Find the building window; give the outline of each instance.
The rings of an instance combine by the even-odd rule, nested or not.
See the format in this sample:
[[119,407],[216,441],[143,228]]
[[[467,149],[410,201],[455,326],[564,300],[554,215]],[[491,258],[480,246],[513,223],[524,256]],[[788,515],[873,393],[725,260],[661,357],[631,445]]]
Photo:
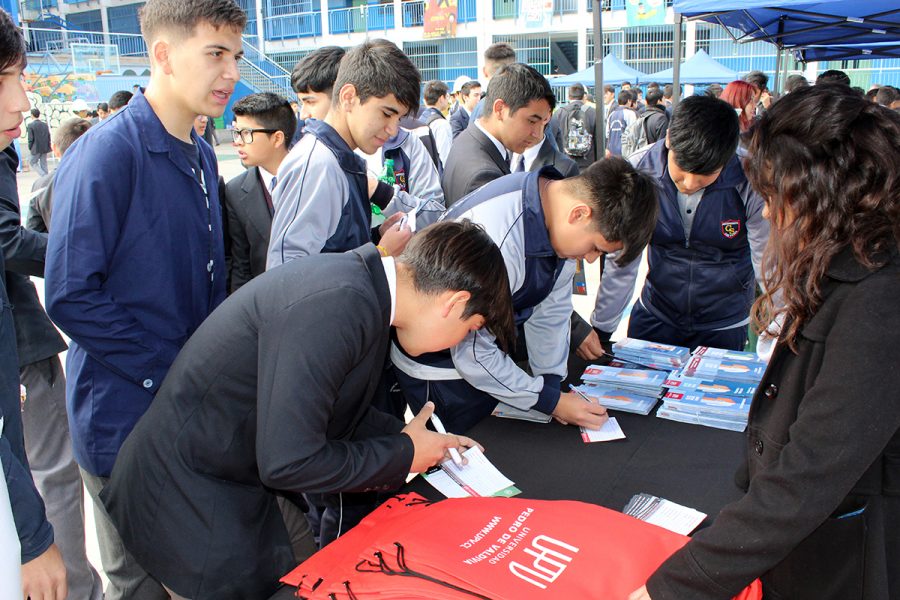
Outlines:
[[473,79],[478,79],[477,59],[478,61],[477,38],[453,38],[434,40],[407,42],[403,42],[403,50],[419,70],[423,83],[435,79],[443,81],[451,86],[456,78],[465,75]]
[[139,3],[107,8],[108,23],[110,32],[140,34],[140,26],[138,16],[138,11],[145,3]]
[[102,32],[102,18],[100,9],[83,12],[71,13],[66,16],[67,21],[70,29],[78,31],[83,31]]

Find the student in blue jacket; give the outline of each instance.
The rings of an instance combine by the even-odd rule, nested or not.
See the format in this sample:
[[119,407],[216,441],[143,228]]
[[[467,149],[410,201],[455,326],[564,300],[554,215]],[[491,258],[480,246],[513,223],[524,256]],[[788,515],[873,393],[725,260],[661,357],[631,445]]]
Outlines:
[[[384,190],[388,197],[382,200],[373,197],[364,160],[353,152],[358,148],[366,154],[373,154],[398,132],[401,117],[417,109],[419,104],[419,74],[416,68],[399,48],[384,40],[373,40],[353,48],[341,59],[328,111],[322,120],[313,118],[306,121],[303,137],[292,149],[279,168],[278,181],[273,193],[274,213],[267,262],[268,270],[297,257],[328,252],[344,252],[375,240],[371,228],[371,202],[386,205],[393,190]],[[381,229],[380,249],[389,254],[398,254],[412,233],[406,228],[402,232],[391,222]]]
[[[408,212],[418,207],[417,225],[421,227],[436,221],[445,209],[439,175],[435,165],[424,144],[408,130],[398,126],[397,132],[371,154],[367,154],[358,145],[354,152],[366,161],[367,171],[367,191],[370,202],[377,205],[387,219],[387,224],[378,229],[387,231],[400,217],[390,218],[398,212]],[[292,84],[302,103],[301,115],[305,119],[325,120],[332,109],[332,95],[340,64],[346,52],[341,47],[324,47],[316,50],[297,63],[292,72]],[[397,186],[393,187],[375,178],[382,171],[384,158],[393,158]],[[285,170],[284,177],[291,177],[292,173]],[[389,239],[381,246],[390,245]]]
[[[649,268],[641,296],[632,309],[628,331],[630,337],[689,347],[702,345],[741,350],[746,344],[749,313],[760,272],[761,257],[768,238],[769,226],[762,215],[763,199],[752,190],[737,155],[739,124],[734,109],[722,100],[704,96],[687,97],[675,108],[666,138],[628,158],[637,168],[649,172],[660,188],[658,221],[648,248]],[[641,258],[621,268],[611,256],[606,262],[592,322],[602,341],[609,341],[632,297]]]
[[123,442],[149,406],[183,344],[225,296],[226,278],[216,159],[212,149],[192,130],[196,115],[221,116],[239,78],[237,62],[242,54],[241,33],[247,16],[233,0],[151,0],[142,8],[141,25],[151,62],[151,77],[145,93],[137,93],[126,107],[92,129],[72,146],[58,170],[46,265],[47,308],[51,317],[72,339],[67,358],[67,398],[75,456],[94,504],[103,565],[110,580],[106,599],[169,597],[129,556],[120,556],[118,534],[97,500]]
[[[18,359],[13,315],[6,291],[5,279],[0,276],[0,462],[18,539],[16,558],[21,560],[21,589],[13,590],[11,596],[30,597],[35,600],[60,600],[66,597],[66,571],[60,552],[54,544],[53,528],[47,520],[43,503],[36,489],[29,470],[25,451],[21,413]],[[24,39],[7,12],[0,10],[0,151],[12,152],[11,142],[21,135],[22,113],[28,110],[29,104],[21,79],[26,62]],[[6,156],[0,159],[0,177],[15,190],[15,169]],[[0,592],[8,592],[9,581],[0,581]],[[4,256],[0,252],[0,273],[6,272]],[[0,550],[4,554],[13,549],[5,545]]]

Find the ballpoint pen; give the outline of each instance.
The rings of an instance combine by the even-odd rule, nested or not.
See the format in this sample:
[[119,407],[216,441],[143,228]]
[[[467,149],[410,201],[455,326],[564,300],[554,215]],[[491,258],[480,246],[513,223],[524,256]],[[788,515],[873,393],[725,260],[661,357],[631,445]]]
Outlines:
[[[436,413],[432,413],[430,419],[437,432],[443,434],[448,434],[442,422]],[[459,467],[463,467],[462,457],[456,448],[448,448],[452,461]]]

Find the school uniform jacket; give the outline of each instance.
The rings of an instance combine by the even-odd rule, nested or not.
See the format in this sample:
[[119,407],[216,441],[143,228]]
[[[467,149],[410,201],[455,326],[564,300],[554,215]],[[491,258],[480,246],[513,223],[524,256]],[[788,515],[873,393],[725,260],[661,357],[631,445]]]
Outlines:
[[570,319],[572,311],[571,288],[575,270],[575,261],[560,259],[551,246],[538,191],[538,176],[561,179],[561,175],[550,166],[539,171],[512,174],[487,184],[453,206],[441,219],[469,219],[482,225],[501,250],[509,278],[517,324],[524,325],[532,376],[516,365],[513,359],[499,349],[493,336],[485,329],[473,332],[450,351],[451,363],[440,352],[413,359],[394,347],[391,360],[406,374],[417,379],[463,379],[471,385],[507,404],[526,410],[534,408],[549,415],[555,409],[560,397],[560,383],[565,376],[569,349]]
[[303,136],[278,168],[277,183],[272,195],[275,209],[267,258],[267,268],[270,269],[297,257],[328,252],[343,252],[360,246],[371,241],[371,206],[369,200],[366,166],[362,158],[355,154],[334,129],[323,121],[311,119],[306,121]]
[[451,127],[451,131],[454,142],[461,133],[466,130],[470,122],[470,113],[463,107],[461,106],[451,114],[449,119]]
[[272,217],[266,197],[266,191],[261,180],[258,167],[253,167],[229,181],[225,187],[225,202],[229,236],[231,241],[230,264],[230,291],[234,292],[250,280],[265,271],[272,221]]
[[800,332],[796,355],[779,343],[751,406],[747,437],[747,461],[737,478],[747,495],[722,510],[711,527],[696,533],[686,546],[667,560],[647,583],[653,600],[695,599],[700,600],[729,599],[760,574],[767,600],[894,600],[900,596],[900,369],[900,258],[895,247],[887,265],[870,272],[846,248],[833,259],[822,282],[822,304]]
[[445,202],[448,208],[463,197],[487,183],[510,173],[509,158],[503,156],[491,140],[474,123],[456,138],[451,149],[444,171],[442,182]]
[[127,439],[102,498],[127,548],[148,572],[180,595],[194,599],[260,600],[275,592],[279,578],[296,565],[275,492],[328,493],[392,489],[402,485],[413,461],[413,442],[400,432],[404,423],[370,406],[388,354],[391,302],[387,281],[378,250],[371,244],[344,254],[328,254],[291,261],[256,278],[222,303],[184,347],[149,411]]
[[[645,309],[668,326],[687,332],[706,331],[747,325],[762,254],[768,239],[769,224],[762,216],[763,200],[750,186],[737,155],[731,158],[715,181],[705,189],[695,215],[689,237],[686,233],[679,208],[676,187],[669,176],[665,140],[661,140],[628,158],[636,167],[648,172],[658,184],[659,215],[648,249],[648,274],[639,300]],[[614,332],[632,295],[641,258],[619,268],[613,256],[607,258],[592,320],[594,326],[605,332]]]
[[[35,487],[27,461],[21,416],[19,360],[17,349],[17,332],[14,325],[13,308],[6,292],[6,280],[0,277],[0,473],[7,492],[0,491],[0,496],[5,504],[8,491],[8,505],[11,509],[18,541],[15,551],[23,563],[42,555],[53,542],[54,537],[53,528],[47,520],[43,502]],[[14,153],[5,151],[0,154],[0,191],[17,203],[15,171],[19,159]],[[0,252],[0,272],[4,272],[7,265],[4,254]],[[11,551],[14,546],[3,546],[4,554]]]

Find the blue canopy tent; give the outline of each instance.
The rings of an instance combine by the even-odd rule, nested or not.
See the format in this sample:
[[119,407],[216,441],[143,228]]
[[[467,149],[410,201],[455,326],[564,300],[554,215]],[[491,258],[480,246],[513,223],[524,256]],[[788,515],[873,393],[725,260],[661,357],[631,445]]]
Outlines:
[[[603,84],[618,85],[626,81],[633,83],[637,83],[641,81],[649,81],[645,74],[627,65],[613,54],[607,54],[603,60]],[[595,68],[592,66],[574,73],[553,79],[549,82],[554,86],[568,86],[578,83],[587,86],[595,86]]]
[[885,42],[880,44],[846,44],[827,46],[810,46],[793,51],[796,59],[803,62],[835,60],[864,60],[884,58],[900,58],[900,43],[894,42]]
[[[737,73],[711,58],[704,50],[700,50],[693,56],[681,64],[679,82],[681,84],[696,84],[719,83],[725,84],[737,79]],[[646,81],[655,81],[661,83],[674,83],[674,66],[646,76]]]
[[[675,0],[673,5],[679,30],[681,17],[691,20],[697,19],[719,24],[726,28],[739,29],[743,34],[735,37],[736,42],[769,41],[779,48],[776,70],[776,90],[781,64],[782,50],[796,51],[800,60],[818,60],[854,58],[875,58],[896,56],[896,47],[900,45],[900,4],[895,0],[822,0],[815,2],[804,0]],[[817,47],[812,52],[804,52],[811,47]],[[845,45],[854,46],[849,51]]]

